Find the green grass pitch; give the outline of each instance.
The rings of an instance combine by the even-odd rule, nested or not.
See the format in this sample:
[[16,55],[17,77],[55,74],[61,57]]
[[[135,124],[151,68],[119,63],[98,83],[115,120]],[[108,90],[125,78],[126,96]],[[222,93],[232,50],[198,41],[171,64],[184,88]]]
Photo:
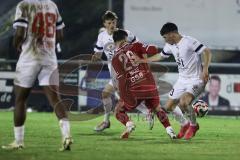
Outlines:
[[[233,117],[226,118],[220,117],[212,117],[208,116],[204,118],[198,119],[200,125],[200,129],[196,136],[191,141],[179,140],[170,140],[161,124],[155,120],[155,125],[153,130],[148,130],[148,126],[146,122],[141,119],[138,121],[136,116],[131,116],[137,126],[135,131],[128,140],[124,140],[118,139],[124,128],[113,116],[112,121],[111,128],[101,133],[96,133],[93,131],[93,127],[102,120],[102,117],[87,121],[75,121],[71,122],[71,129],[74,142],[72,146],[72,151],[68,152],[58,152],[58,148],[60,147],[60,132],[56,118],[53,113],[28,113],[28,115],[25,127],[25,149],[17,151],[7,151],[0,148],[0,160],[71,160],[142,160],[149,160],[153,159],[162,160],[219,160],[240,160],[240,120]],[[11,142],[13,139],[13,129],[12,112],[0,112],[0,144],[2,145]],[[170,119],[175,130],[177,131],[180,129],[177,123],[171,117]]]

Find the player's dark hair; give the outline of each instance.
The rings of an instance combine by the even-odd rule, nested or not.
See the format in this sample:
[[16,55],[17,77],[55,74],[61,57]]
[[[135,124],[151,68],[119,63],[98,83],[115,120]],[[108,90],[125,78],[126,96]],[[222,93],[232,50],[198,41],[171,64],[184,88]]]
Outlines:
[[128,35],[128,34],[125,30],[119,29],[113,32],[113,38],[114,42],[117,42],[125,39]]
[[102,17],[103,22],[107,20],[111,20],[118,19],[117,15],[115,15],[117,14],[111,11],[107,10]]
[[161,36],[162,36],[171,32],[178,32],[178,28],[176,24],[169,22],[167,22],[167,23],[163,25],[160,31]]
[[219,76],[217,75],[212,75],[210,78],[210,82],[211,80],[215,80],[219,81],[220,84],[221,82],[221,80]]

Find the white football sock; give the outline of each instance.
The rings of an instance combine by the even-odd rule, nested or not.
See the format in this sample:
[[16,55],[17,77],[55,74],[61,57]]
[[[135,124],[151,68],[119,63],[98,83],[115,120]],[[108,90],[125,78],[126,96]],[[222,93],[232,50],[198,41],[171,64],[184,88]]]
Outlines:
[[103,99],[103,103],[105,112],[104,119],[105,122],[109,122],[110,120],[110,113],[112,109],[112,101],[111,96],[107,98],[105,98]]
[[60,120],[59,119],[59,123],[62,135],[63,138],[69,138],[70,136],[70,124],[68,119],[65,118]]
[[24,140],[24,124],[23,126],[15,127],[14,128],[14,132],[15,140],[17,144],[23,144]]
[[176,121],[178,121],[182,127],[183,126],[185,125],[189,122],[188,121],[184,116],[180,108],[178,107],[180,106],[176,106],[172,113],[173,113],[173,115]]
[[174,130],[173,129],[171,126],[169,126],[165,128],[167,133],[168,133]]
[[109,122],[110,120],[110,113],[108,112],[109,113],[105,113],[104,116],[104,122]]

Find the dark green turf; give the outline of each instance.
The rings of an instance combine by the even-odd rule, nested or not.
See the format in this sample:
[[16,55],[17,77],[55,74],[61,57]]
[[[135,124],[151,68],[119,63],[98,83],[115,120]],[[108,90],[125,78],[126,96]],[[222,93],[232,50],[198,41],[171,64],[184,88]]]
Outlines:
[[[75,121],[71,123],[72,129],[72,134],[74,141],[71,152],[60,153],[58,150],[61,141],[60,132],[56,118],[53,113],[29,113],[27,118],[25,142],[26,149],[19,151],[7,151],[0,149],[0,160],[9,160],[13,159],[20,160],[63,160],[61,159],[72,160],[124,160],[128,159],[135,160],[148,160],[153,159],[162,160],[166,159],[171,160],[225,160],[240,160],[240,119],[233,118],[213,117],[209,116],[201,119],[198,119],[200,124],[200,129],[197,135],[191,141],[179,140],[174,141],[170,140],[162,126],[159,122],[155,121],[155,125],[152,131],[148,130],[148,126],[146,122],[141,119],[138,121],[135,115],[133,119],[136,123],[137,127],[135,131],[128,140],[120,140],[119,137],[124,127],[112,117],[111,129],[104,131],[104,133],[95,133],[93,129],[96,123],[101,121],[102,117],[88,121]],[[0,112],[0,143],[1,145],[9,143],[13,140],[13,129],[12,112]],[[174,128],[178,132],[179,126],[172,118],[170,118]]]

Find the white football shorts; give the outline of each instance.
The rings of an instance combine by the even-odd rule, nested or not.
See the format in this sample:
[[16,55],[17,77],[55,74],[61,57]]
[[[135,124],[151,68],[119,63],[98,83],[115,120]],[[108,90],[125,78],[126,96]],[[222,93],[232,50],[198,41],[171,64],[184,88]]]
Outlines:
[[113,86],[113,82],[111,78],[108,83],[109,85]]
[[190,93],[196,97],[204,90],[206,84],[204,83],[202,79],[198,78],[182,78],[180,77],[174,85],[172,90],[169,93],[169,98],[174,99],[180,99],[180,98],[183,94],[187,92]]
[[57,64],[45,65],[40,64],[40,62],[36,61],[30,61],[32,62],[28,62],[20,63],[22,62],[17,63],[16,70],[16,76],[14,80],[14,84],[20,86],[20,87],[29,88],[33,87],[34,84],[36,79],[38,79],[39,83],[40,86],[59,85],[59,73],[58,69]]

